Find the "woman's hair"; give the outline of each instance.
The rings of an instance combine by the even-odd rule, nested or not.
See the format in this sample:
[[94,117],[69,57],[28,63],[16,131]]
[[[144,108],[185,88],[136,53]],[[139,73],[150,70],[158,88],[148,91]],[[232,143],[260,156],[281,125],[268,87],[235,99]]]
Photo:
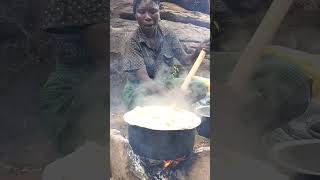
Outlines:
[[[136,10],[138,6],[141,2],[143,0],[133,0],[133,10],[134,14],[136,14]],[[160,0],[150,0],[152,1],[159,5],[160,4]]]

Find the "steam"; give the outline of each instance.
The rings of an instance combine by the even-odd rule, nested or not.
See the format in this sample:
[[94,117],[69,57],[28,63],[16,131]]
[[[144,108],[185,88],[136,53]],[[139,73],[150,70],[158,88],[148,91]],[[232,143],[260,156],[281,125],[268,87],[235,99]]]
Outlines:
[[[189,92],[183,92],[180,88],[181,84],[179,83],[174,85],[173,89],[168,89],[160,94],[156,94],[144,96],[137,100],[137,104],[144,106],[156,105],[171,106],[177,108],[188,110],[190,111],[192,106],[192,100],[188,95]],[[166,81],[165,80],[169,75],[170,70],[168,66],[164,65],[162,65],[153,81],[157,82],[156,83],[160,84],[164,87],[166,85],[162,82]],[[150,85],[146,83],[144,83],[138,88],[143,90],[142,86]],[[183,73],[180,77],[185,77],[187,73]]]
[[167,106],[172,106],[174,107],[183,109],[190,110],[191,105],[190,101],[188,101],[184,93],[178,88],[173,88],[175,89],[169,90],[163,94],[158,94],[146,96],[138,100],[138,104],[142,106],[158,105]]

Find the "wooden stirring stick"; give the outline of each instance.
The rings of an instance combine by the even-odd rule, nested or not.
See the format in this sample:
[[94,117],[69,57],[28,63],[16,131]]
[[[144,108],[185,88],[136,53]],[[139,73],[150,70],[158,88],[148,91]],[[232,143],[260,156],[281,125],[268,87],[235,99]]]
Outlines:
[[273,1],[270,7],[262,21],[251,40],[248,44],[241,56],[232,74],[230,79],[229,84],[235,88],[233,89],[239,88],[246,85],[253,70],[258,63],[261,58],[262,53],[265,48],[271,43],[274,35],[278,29],[283,19],[287,13],[291,4],[292,4],[293,0],[273,0]]
[[204,58],[206,54],[206,52],[202,49],[199,54],[198,58],[197,59],[193,65],[187,76],[184,81],[182,85],[181,86],[181,90],[185,92],[187,89],[192,79],[192,78],[196,73]]

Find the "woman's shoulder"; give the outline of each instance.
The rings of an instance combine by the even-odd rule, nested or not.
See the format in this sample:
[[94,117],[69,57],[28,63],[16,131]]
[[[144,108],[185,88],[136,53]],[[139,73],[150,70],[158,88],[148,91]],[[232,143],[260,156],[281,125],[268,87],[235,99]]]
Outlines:
[[162,33],[166,36],[172,37],[176,37],[176,33],[172,30],[165,24],[160,22],[159,25],[159,27]]
[[135,49],[139,47],[139,34],[137,30],[132,31],[128,32],[127,32],[121,35],[123,36],[121,37],[120,38],[122,46],[125,49],[123,50],[130,49]]
[[139,34],[138,29],[136,29],[130,32],[125,33],[124,36],[125,42],[129,43],[133,43],[138,41],[139,37]]

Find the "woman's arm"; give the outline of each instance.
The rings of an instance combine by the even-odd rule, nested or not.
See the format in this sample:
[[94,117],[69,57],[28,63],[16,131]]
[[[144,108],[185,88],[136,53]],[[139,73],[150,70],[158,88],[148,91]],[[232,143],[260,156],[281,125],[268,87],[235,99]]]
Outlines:
[[143,68],[136,71],[136,76],[139,81],[140,81],[141,87],[150,91],[153,93],[160,93],[160,94],[164,92],[164,87],[162,86],[158,83],[149,77],[145,68]]
[[144,58],[141,52],[141,50],[137,42],[133,39],[129,39],[127,43],[126,41],[125,48],[123,58],[123,63],[122,67],[124,71],[129,73],[128,78],[128,80],[133,81],[139,81],[140,85],[140,87],[148,90],[154,93],[160,93],[163,91],[163,87],[152,79],[148,75],[144,61]]
[[138,80],[140,85],[140,88],[147,90],[153,93],[158,93],[160,94],[164,92],[165,91],[164,87],[149,77],[149,76],[145,68],[142,68],[140,69],[128,72],[129,73],[128,78],[130,81],[134,81]]

